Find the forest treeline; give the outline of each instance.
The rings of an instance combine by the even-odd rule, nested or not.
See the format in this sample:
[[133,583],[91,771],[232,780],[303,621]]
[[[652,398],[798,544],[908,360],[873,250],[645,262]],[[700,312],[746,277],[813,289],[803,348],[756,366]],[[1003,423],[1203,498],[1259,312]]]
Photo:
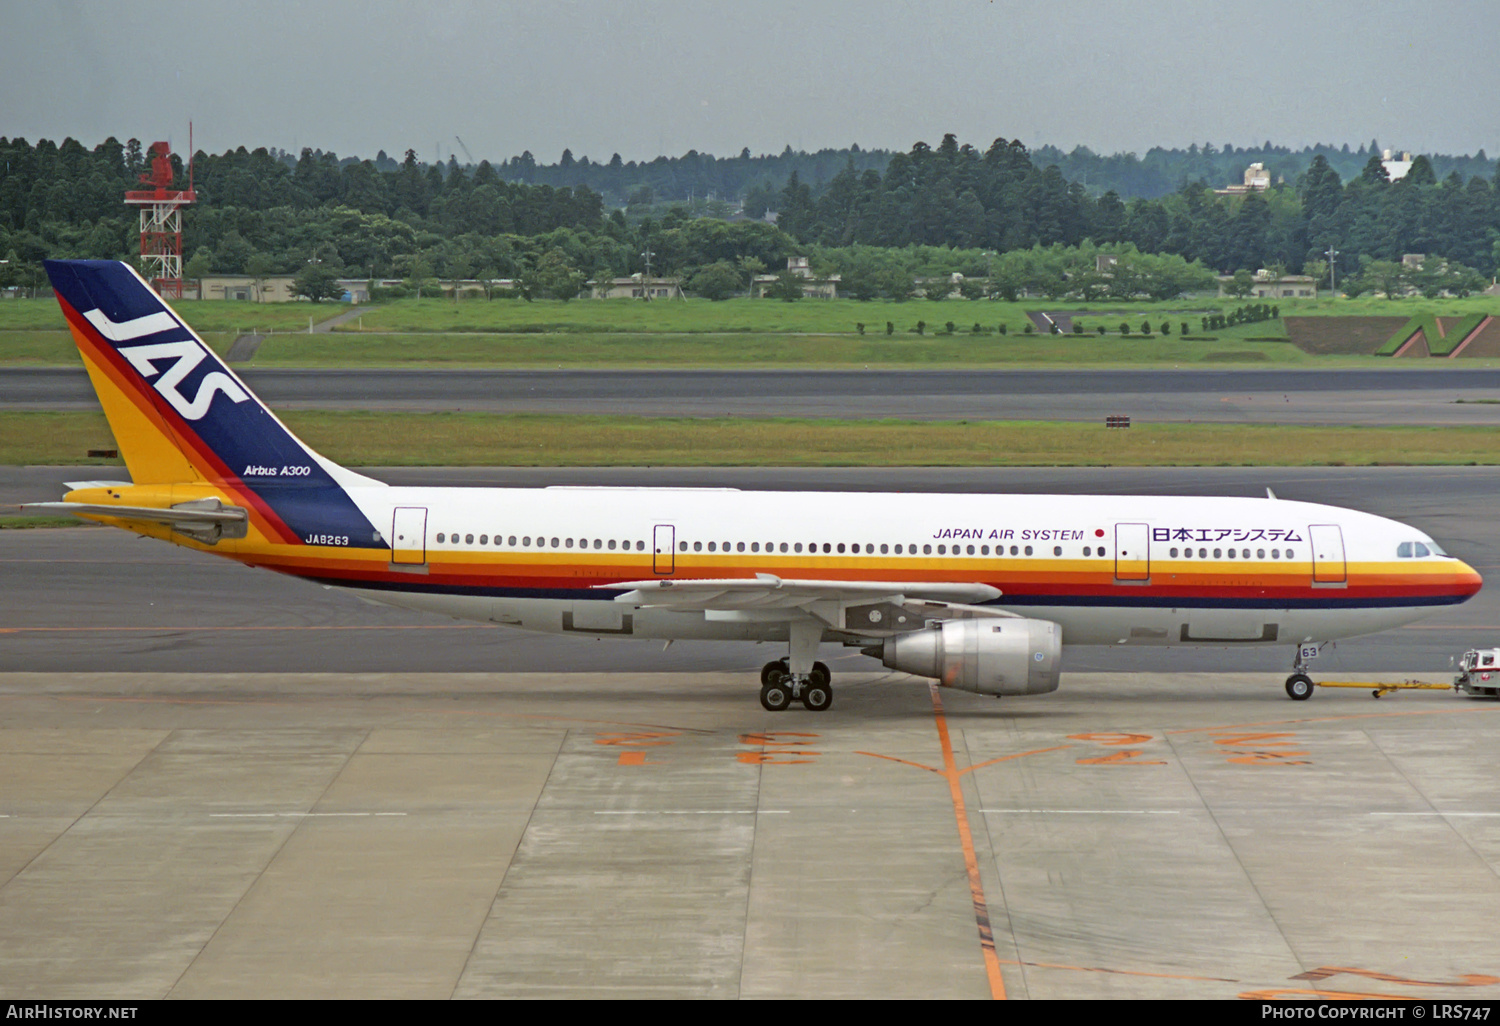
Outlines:
[[[185,217],[184,248],[189,273],[292,273],[313,265],[356,278],[522,278],[546,268],[557,283],[650,270],[691,279],[713,268],[720,287],[807,253],[818,271],[843,274],[846,295],[904,297],[922,277],[956,272],[985,279],[988,295],[1055,291],[1058,266],[1072,294],[1084,294],[1092,248],[1118,255],[1140,270],[1138,296],[1261,267],[1328,278],[1327,249],[1334,246],[1339,285],[1394,281],[1389,267],[1410,252],[1439,257],[1420,287],[1468,291],[1500,265],[1500,181],[1454,167],[1439,179],[1439,162],[1419,155],[1407,177],[1392,184],[1373,150],[1316,152],[1302,171],[1261,193],[1221,197],[1196,178],[1157,198],[1096,191],[1014,140],[998,139],[982,150],[945,135],[935,148],[918,142],[909,152],[835,151],[722,161],[706,156],[617,166],[677,176],[662,191],[703,189],[694,203],[663,203],[655,188],[638,179],[622,206],[613,181],[563,183],[559,166],[425,164],[416,158],[359,160],[308,149],[295,158],[264,148],[194,156],[199,203]],[[109,139],[96,146],[0,138],[0,260],[0,283],[37,284],[43,257],[128,258],[138,250],[136,216],[120,199],[147,167],[140,142]],[[732,215],[730,201],[705,197],[735,188],[777,214],[775,222]],[[1246,151],[1196,150],[1198,160],[1243,169]],[[711,176],[741,163],[750,179]],[[788,173],[778,188],[771,180],[773,159]],[[1361,155],[1365,161],[1354,174],[1340,173]],[[173,156],[180,185],[187,184],[179,157]],[[584,165],[608,174],[615,162]]]

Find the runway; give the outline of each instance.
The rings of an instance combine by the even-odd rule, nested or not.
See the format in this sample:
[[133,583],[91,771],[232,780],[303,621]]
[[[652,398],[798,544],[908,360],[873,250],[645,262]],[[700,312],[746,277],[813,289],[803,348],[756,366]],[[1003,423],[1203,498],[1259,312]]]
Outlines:
[[[1500,998],[1500,958],[1489,953],[1500,906],[1500,805],[1493,801],[1500,703],[1421,691],[1375,701],[1367,691],[1326,691],[1294,704],[1281,691],[1289,650],[1070,650],[1057,694],[1000,701],[942,690],[826,645],[837,697],[829,713],[765,713],[755,700],[755,668],[778,652],[752,645],[614,643],[545,638],[357,603],[344,595],[106,528],[0,532],[0,998],[427,997],[1279,998],[1354,995],[1452,1000]],[[1490,575],[1500,538],[1492,513],[1500,468],[1290,468],[1286,469],[374,470],[392,483],[610,483],[930,491],[1262,494],[1343,504],[1406,520]],[[1500,613],[1490,590],[1424,624],[1342,644],[1315,663],[1315,677],[1447,680],[1447,654],[1500,642]],[[4,468],[0,502],[50,497],[81,468]]]
[[[502,413],[589,413],[645,416],[891,418],[925,420],[984,419],[1093,421],[1112,413],[1150,422],[1465,425],[1500,425],[1500,368],[1290,370],[888,370],[622,371],[560,370],[300,370],[240,368],[238,372],[271,407],[285,409],[463,410]],[[0,410],[90,410],[98,406],[82,369],[0,369]]]

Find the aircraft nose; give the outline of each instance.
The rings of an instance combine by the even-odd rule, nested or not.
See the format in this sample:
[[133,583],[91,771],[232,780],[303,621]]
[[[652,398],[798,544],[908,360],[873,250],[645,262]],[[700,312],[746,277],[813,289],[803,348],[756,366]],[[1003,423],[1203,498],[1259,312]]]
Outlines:
[[1455,565],[1454,582],[1456,592],[1466,598],[1475,594],[1482,588],[1483,582],[1481,575],[1473,568],[1461,560],[1454,560]]

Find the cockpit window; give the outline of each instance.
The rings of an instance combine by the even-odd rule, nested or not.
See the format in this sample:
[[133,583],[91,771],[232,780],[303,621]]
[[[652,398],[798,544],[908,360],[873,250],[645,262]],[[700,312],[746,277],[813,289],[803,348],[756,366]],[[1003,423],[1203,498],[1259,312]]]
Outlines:
[[1430,556],[1446,557],[1446,552],[1434,542],[1401,542],[1397,548],[1397,558],[1418,558]]

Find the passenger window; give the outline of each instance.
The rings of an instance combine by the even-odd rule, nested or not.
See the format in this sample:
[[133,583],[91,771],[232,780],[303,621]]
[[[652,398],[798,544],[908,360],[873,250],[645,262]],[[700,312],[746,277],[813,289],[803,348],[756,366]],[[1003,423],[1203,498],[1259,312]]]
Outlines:
[[986,556],[989,555],[989,546],[984,544],[981,548],[981,554]]
[[1055,556],[1061,557],[1062,553],[1062,546],[1055,546],[1053,550],[1054,557]]
[[788,549],[788,544],[783,542],[784,543],[780,543],[779,549],[781,553],[786,553]]
[[483,545],[488,544],[488,535],[481,534],[479,540],[479,544]]
[[702,542],[693,542],[693,552],[702,552]]
[[1012,545],[1010,548],[1010,555],[1015,556],[1019,554],[1018,546]]
[[553,537],[550,541],[551,548],[558,548],[560,543],[558,538]]
[[903,546],[899,543],[894,545],[894,553],[899,555],[903,553]]
[[688,550],[688,543],[684,541],[679,544],[679,550],[685,552]]
[[888,554],[888,543],[882,543],[880,546],[880,554]]
[[794,543],[794,552],[799,554],[803,551],[803,547],[802,543]]
[[741,553],[745,551],[746,548],[745,543],[741,542],[736,544],[736,551]]
[[1103,558],[1106,554],[1106,549],[1103,547],[1099,547],[1097,550],[1097,555]]
[[610,539],[608,542],[608,550],[612,551],[616,550],[617,544],[616,540]]
[[932,546],[929,544],[925,544],[923,547],[923,554],[932,554]]
[[515,547],[517,542],[516,536],[509,536],[508,543],[509,547]]
[[436,536],[436,542],[440,543],[444,542],[445,538],[445,534],[443,532],[439,532]]
[[941,544],[937,547],[938,549],[938,554],[945,555],[947,551],[947,548],[945,544]]
[[[837,552],[842,555],[845,551],[845,543],[838,543],[837,548]],[[827,547],[825,543],[825,551],[827,551]]]
[[972,545],[966,545],[966,554],[971,555],[975,555],[975,547]]
[[[823,543],[823,552],[826,554],[831,552],[831,543]],[[840,546],[840,551],[842,551],[842,546]]]
[[1028,557],[1033,555],[1033,547],[1029,545],[1024,547],[1024,555],[1028,556]]
[[709,552],[713,552],[716,551],[716,544],[717,543],[710,541],[707,547]]

